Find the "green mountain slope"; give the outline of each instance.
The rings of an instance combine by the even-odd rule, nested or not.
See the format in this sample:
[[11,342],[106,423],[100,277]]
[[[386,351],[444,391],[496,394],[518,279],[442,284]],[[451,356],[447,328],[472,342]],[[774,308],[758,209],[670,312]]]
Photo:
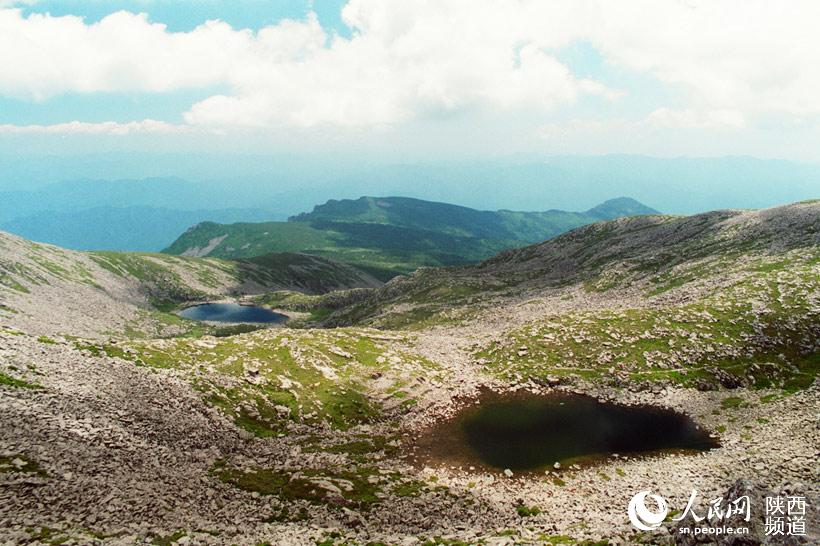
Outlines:
[[573,228],[601,220],[636,214],[651,214],[655,211],[629,198],[615,199],[583,213],[556,211],[539,212],[481,211],[459,206],[398,197],[363,197],[356,200],[333,200],[315,207],[313,211],[290,218],[288,222],[245,223],[226,225],[208,222],[192,227],[163,252],[171,254],[194,256],[211,256],[231,259],[252,257],[271,252],[303,252],[327,257],[354,265],[383,280],[426,266],[452,266],[478,262],[502,250],[521,246],[552,237]]
[[236,269],[241,279],[253,281],[263,286],[277,286],[281,289],[301,292],[307,294],[323,294],[337,290],[353,288],[370,288],[379,286],[382,282],[352,266],[318,256],[296,253],[272,253],[261,256],[236,261]]

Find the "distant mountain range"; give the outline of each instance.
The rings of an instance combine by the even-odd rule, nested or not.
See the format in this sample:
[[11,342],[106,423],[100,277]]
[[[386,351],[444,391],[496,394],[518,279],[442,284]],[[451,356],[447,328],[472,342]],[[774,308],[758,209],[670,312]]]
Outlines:
[[235,205],[252,202],[226,191],[172,178],[154,178],[142,180],[97,181],[86,180],[57,183],[34,191],[18,191],[0,192],[0,230],[8,231],[29,239],[80,250],[157,251],[163,248],[189,226],[207,220],[221,222],[260,221],[287,217],[265,206],[260,198],[254,208]]
[[322,256],[353,265],[382,281],[424,266],[451,266],[478,262],[506,249],[515,248],[550,238],[579,226],[626,216],[657,214],[654,210],[630,198],[613,199],[584,212],[550,211],[542,212],[482,211],[460,206],[401,197],[362,197],[355,200],[331,200],[309,212],[292,217],[286,222],[240,223],[226,225],[213,222],[202,222],[187,231],[162,252],[186,256],[209,256],[229,259],[248,258],[276,252],[301,252]]
[[158,251],[191,225],[207,220],[223,222],[252,221],[262,221],[270,218],[270,213],[262,210],[247,209],[183,210],[143,206],[123,207],[113,207],[107,206],[69,212],[42,211],[0,223],[0,230],[11,232],[32,240],[50,243],[77,250]]
[[[96,154],[49,156],[30,154],[0,155],[0,221],[9,219],[2,212],[11,197],[15,197],[14,216],[32,213],[33,209],[63,211],[64,196],[74,196],[72,205],[84,208],[107,205],[123,207],[142,205],[173,209],[261,208],[272,212],[271,219],[284,219],[328,199],[354,199],[364,195],[401,195],[430,201],[456,203],[481,210],[548,210],[585,210],[615,195],[627,195],[669,214],[690,214],[725,208],[760,208],[820,197],[820,164],[737,156],[664,158],[633,155],[571,156],[520,155],[504,157],[442,161],[378,158],[363,162],[342,154],[333,155],[289,156],[218,153],[139,153],[131,151]],[[115,200],[102,203],[104,196],[120,192]],[[21,197],[29,210],[18,215]]]
[[171,244],[187,226],[206,221],[219,223],[281,221],[328,199],[354,200],[363,195],[400,195],[432,202],[453,203],[480,210],[585,210],[615,195],[628,195],[665,213],[688,214],[724,208],[763,208],[820,196],[820,165],[745,157],[690,158],[659,158],[618,155],[590,157],[521,157],[397,164],[378,162],[357,164],[340,157],[272,157],[219,154],[111,154],[81,156],[39,157],[0,156],[0,228],[33,239],[78,249],[157,251]]
[[44,211],[73,212],[102,207],[126,208],[135,206],[181,210],[252,209],[263,209],[273,216],[283,219],[298,209],[282,206],[275,189],[261,190],[255,187],[247,187],[240,181],[221,183],[194,182],[174,177],[158,177],[139,179],[93,180],[87,179],[64,181],[33,189],[6,191],[0,191],[0,221]]

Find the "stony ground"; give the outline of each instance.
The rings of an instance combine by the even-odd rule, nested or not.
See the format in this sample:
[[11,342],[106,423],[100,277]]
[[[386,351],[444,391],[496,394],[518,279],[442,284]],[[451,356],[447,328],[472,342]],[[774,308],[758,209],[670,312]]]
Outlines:
[[[647,269],[643,253],[627,265],[621,253],[592,275],[536,288],[556,266],[540,253],[526,256],[526,275],[512,266],[517,257],[486,265],[498,279],[521,274],[522,282],[488,292],[485,276],[436,282],[403,292],[390,285],[378,291],[383,309],[374,315],[371,302],[341,310],[340,317],[359,312],[368,325],[333,329],[282,328],[244,332],[207,329],[146,305],[145,284],[48,248],[48,264],[33,259],[25,243],[4,238],[4,272],[0,328],[0,544],[408,544],[607,544],[667,543],[674,540],[668,525],[653,533],[637,533],[626,518],[626,504],[637,491],[649,489],[665,496],[672,507],[683,508],[693,487],[699,491],[700,509],[743,479],[776,493],[808,497],[806,544],[819,541],[820,385],[816,379],[820,317],[820,265],[816,226],[820,213],[816,205],[802,205],[769,221],[770,213],[708,217],[710,246],[740,225],[744,234],[756,224],[756,240],[786,227],[802,236],[767,240],[767,246],[726,260],[726,253],[703,255],[665,269]],[[721,447],[698,455],[674,454],[641,458],[615,457],[596,466],[568,468],[527,476],[453,467],[433,461],[413,467],[407,458],[415,439],[434,423],[455,413],[462,401],[483,389],[567,390],[627,404],[659,404],[686,413],[718,437]],[[222,298],[211,277],[183,262],[173,281]],[[464,289],[484,282],[484,290]]]
[[[442,403],[385,423],[357,425],[346,431],[324,431],[296,425],[286,436],[260,438],[236,426],[226,414],[204,403],[199,393],[173,369],[158,369],[107,356],[88,358],[70,342],[45,343],[29,336],[4,333],[0,337],[4,367],[28,385],[2,388],[0,455],[10,466],[0,473],[3,537],[11,544],[39,537],[44,541],[71,536],[78,544],[96,540],[124,544],[189,537],[193,543],[235,544],[314,544],[331,536],[334,528],[358,543],[418,544],[437,536],[502,544],[512,540],[545,543],[561,534],[579,540],[605,538],[616,544],[647,539],[633,534],[623,511],[633,492],[647,488],[664,492],[672,506],[683,506],[692,488],[698,489],[705,501],[719,495],[738,479],[752,477],[775,489],[818,499],[817,454],[820,436],[817,420],[820,395],[816,386],[787,397],[776,391],[700,391],[668,387],[652,393],[580,385],[577,389],[621,402],[658,404],[684,411],[710,430],[720,430],[721,448],[697,456],[678,455],[641,459],[614,458],[603,466],[550,473],[538,478],[474,472],[466,468],[410,468],[380,439],[408,443],[427,420],[448,412]],[[261,470],[293,477],[302,471],[320,494],[295,491],[269,495],[263,483],[241,479]],[[517,514],[517,506],[539,507],[540,514],[524,518]],[[364,451],[355,444],[365,439]]]

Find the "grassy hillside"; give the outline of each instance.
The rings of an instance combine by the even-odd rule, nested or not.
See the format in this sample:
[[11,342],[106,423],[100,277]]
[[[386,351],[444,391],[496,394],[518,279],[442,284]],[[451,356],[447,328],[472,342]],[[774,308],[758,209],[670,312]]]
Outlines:
[[246,223],[226,225],[207,222],[196,226],[184,234],[163,252],[170,254],[193,256],[208,256],[230,259],[252,258],[270,253],[299,252],[321,256],[350,264],[383,280],[387,280],[399,274],[406,273],[422,266],[458,265],[474,261],[507,247],[505,244],[452,236],[438,232],[365,223],[291,222]]
[[559,382],[570,376],[615,384],[666,381],[704,389],[744,386],[759,388],[780,388],[790,391],[810,387],[820,371],[820,313],[815,295],[820,292],[820,253],[808,254],[797,252],[783,256],[782,260],[757,262],[745,276],[699,300],[660,307],[574,312],[562,316],[538,318],[508,332],[503,337],[477,349],[474,356],[490,371],[506,380]]
[[278,286],[285,290],[297,291],[304,294],[323,294],[341,289],[377,287],[381,284],[378,280],[358,269],[349,265],[318,256],[300,253],[274,253],[235,261],[234,263],[238,274],[241,279],[258,283],[261,286]]
[[[191,338],[136,341],[129,342],[125,353],[116,345],[76,343],[78,348],[90,350],[99,356],[118,356],[145,366],[161,369],[175,369],[192,372],[191,379],[209,404],[226,412],[242,428],[263,437],[285,432],[289,423],[321,423],[343,429],[357,424],[375,422],[387,408],[400,410],[416,403],[408,394],[409,384],[419,376],[443,374],[437,366],[425,359],[398,349],[406,341],[405,336],[386,336],[377,330],[357,329],[335,329],[331,330],[265,330],[214,339],[207,343]],[[378,374],[378,381],[374,381],[373,374]]]
[[617,375],[621,381],[669,380],[695,386],[712,382],[797,388],[809,386],[817,375],[820,353],[820,203],[813,202],[760,211],[721,211],[689,217],[652,217],[623,219],[581,228],[541,244],[506,252],[475,266],[418,272],[361,296],[325,318],[328,324],[364,324],[387,328],[422,329],[433,327],[473,329],[477,324],[506,324],[506,329],[491,342],[474,346],[472,355],[491,372],[512,381],[565,376],[604,379]]
[[314,208],[313,212],[294,216],[287,222],[245,223],[226,225],[206,222],[189,229],[164,251],[170,254],[197,256],[212,256],[230,259],[251,257],[272,252],[306,252],[352,264],[383,280],[426,266],[451,266],[478,262],[504,249],[513,248],[549,238],[578,226],[627,214],[647,214],[655,212],[631,199],[623,198],[611,201],[584,213],[557,211],[540,212],[482,211],[448,204],[393,197],[385,198],[363,197],[357,200],[330,201]]

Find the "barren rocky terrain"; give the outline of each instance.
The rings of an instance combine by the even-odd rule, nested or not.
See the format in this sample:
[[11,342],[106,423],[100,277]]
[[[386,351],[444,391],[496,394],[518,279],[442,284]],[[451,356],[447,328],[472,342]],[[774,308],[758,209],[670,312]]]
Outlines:
[[[722,211],[689,217],[647,216],[597,223],[527,248],[509,251],[475,266],[421,270],[383,285],[348,270],[323,290],[308,290],[272,264],[152,255],[73,252],[0,234],[0,544],[292,544],[296,545],[641,544],[682,542],[672,523],[650,533],[634,530],[625,513],[630,498],[641,489],[662,492],[671,506],[683,509],[692,489],[699,490],[699,510],[737,484],[807,499],[806,534],[794,544],[820,541],[818,464],[820,391],[820,202],[806,202],[760,211]],[[625,404],[649,404],[683,411],[718,439],[721,447],[696,454],[670,452],[646,457],[619,455],[593,465],[563,467],[526,475],[430,461],[420,465],[410,462],[414,442],[429,426],[451,416],[485,387],[496,390],[571,391]],[[246,331],[187,321],[173,313],[183,304],[224,299],[253,300],[293,315],[289,326]]]

